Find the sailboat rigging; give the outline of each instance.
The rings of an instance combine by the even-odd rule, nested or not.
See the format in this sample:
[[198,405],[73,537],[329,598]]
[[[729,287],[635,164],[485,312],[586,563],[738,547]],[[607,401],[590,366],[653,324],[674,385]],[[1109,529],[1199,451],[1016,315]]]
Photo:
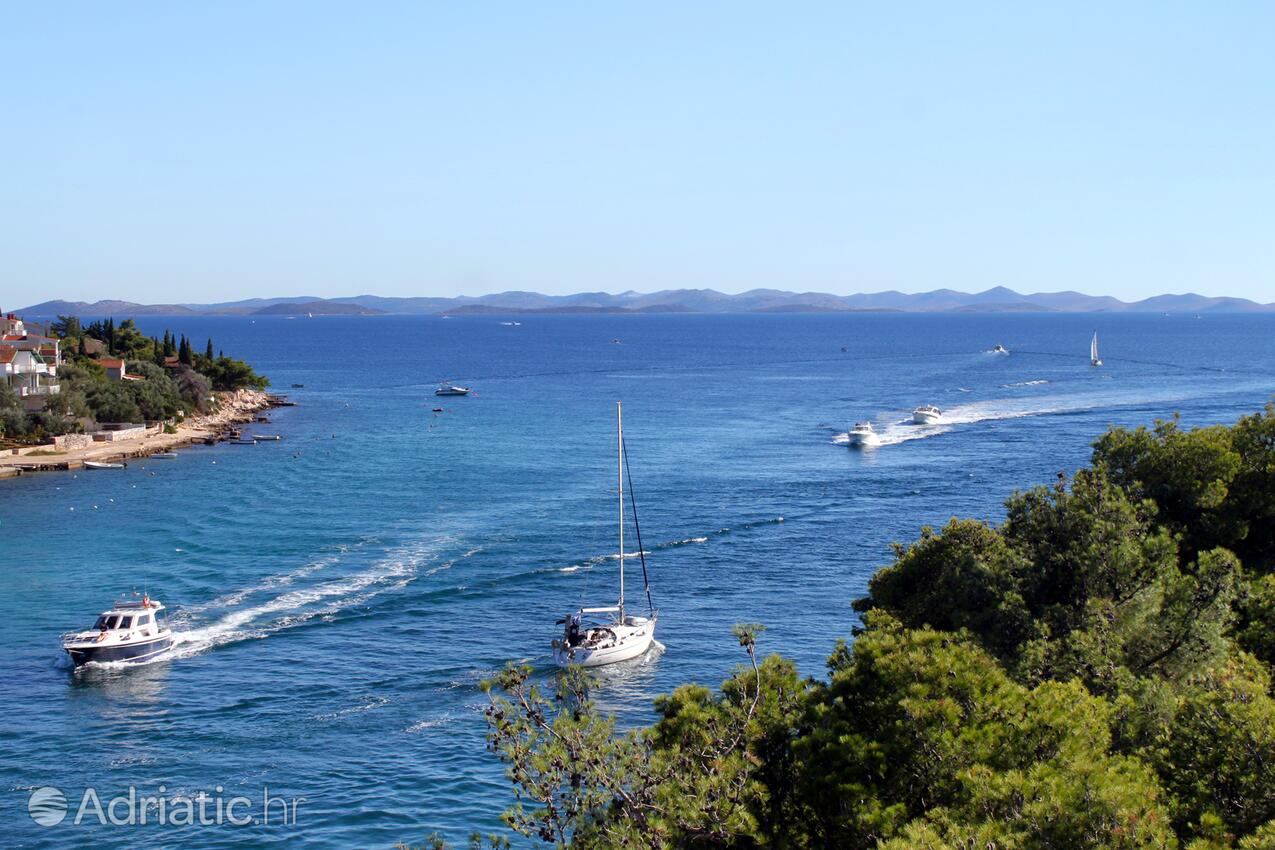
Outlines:
[[[552,642],[554,661],[560,666],[577,666],[592,667],[636,658],[645,653],[653,642],[658,616],[651,599],[649,580],[637,517],[636,505],[624,442],[621,404],[617,402],[617,462],[619,539],[619,596],[616,606],[582,607],[558,622],[564,625],[562,637]],[[629,493],[648,603],[648,615],[644,617],[626,613],[625,584],[625,478],[629,480]]]
[[1103,365],[1103,361],[1099,358],[1098,349],[1098,335],[1095,330],[1091,342],[1091,365],[1095,367],[1099,367]]

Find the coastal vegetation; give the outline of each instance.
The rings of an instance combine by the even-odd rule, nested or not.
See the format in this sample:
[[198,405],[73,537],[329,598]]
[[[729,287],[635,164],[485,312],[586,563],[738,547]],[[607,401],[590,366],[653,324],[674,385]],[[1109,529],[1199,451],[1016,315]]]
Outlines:
[[753,624],[735,630],[746,662],[716,690],[689,683],[658,699],[654,726],[623,732],[591,702],[588,679],[572,670],[547,693],[526,666],[510,666],[488,684],[489,747],[505,765],[518,802],[503,817],[516,832],[562,848],[943,848],[1182,848],[1186,850],[1255,850],[1275,847],[1275,405],[1228,426],[1184,429],[1176,419],[1137,429],[1113,428],[1095,442],[1091,465],[1070,477],[1009,496],[1003,523],[958,518],[901,546],[855,604],[863,623],[833,649],[824,677],[803,678],[791,660],[758,652],[765,632]]
[[[49,394],[41,410],[28,411],[7,387],[0,386],[0,435],[20,442],[40,442],[49,437],[90,429],[98,423],[177,420],[187,415],[209,412],[216,404],[216,393],[246,389],[264,389],[269,382],[248,364],[217,351],[209,338],[202,352],[196,351],[189,339],[165,331],[162,339],[144,335],[131,318],[116,324],[112,318],[84,324],[75,316],[60,316],[49,326],[49,334],[59,340],[61,363],[56,367],[60,392]],[[110,374],[105,365],[123,362],[123,369]]]

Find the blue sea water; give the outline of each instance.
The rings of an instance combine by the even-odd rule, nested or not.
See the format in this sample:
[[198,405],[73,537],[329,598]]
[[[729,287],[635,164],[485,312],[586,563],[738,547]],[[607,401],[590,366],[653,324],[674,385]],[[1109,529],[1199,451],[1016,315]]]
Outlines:
[[[176,460],[133,463],[126,471],[47,474],[0,482],[0,799],[6,846],[50,848],[87,846],[251,848],[293,842],[309,847],[385,847],[438,830],[459,841],[473,830],[501,830],[498,813],[513,800],[501,767],[485,749],[480,682],[510,659],[534,663],[547,679],[555,619],[580,603],[609,604],[616,593],[614,402],[620,399],[664,652],[605,674],[596,691],[599,702],[631,724],[649,720],[652,697],[688,680],[715,685],[742,659],[729,627],[740,620],[765,623],[762,649],[792,656],[812,676],[856,621],[850,605],[898,542],[954,515],[998,519],[1006,495],[1084,465],[1092,439],[1111,424],[1142,425],[1178,411],[1189,425],[1231,421],[1263,405],[1275,388],[1275,316],[853,314],[706,316],[528,316],[512,327],[498,317],[144,318],[139,324],[156,335],[169,328],[248,359],[300,405],[273,413],[279,444],[190,448]],[[101,796],[198,793],[301,798],[294,825],[151,826],[37,825],[27,812],[30,791],[60,787],[74,810],[89,785]],[[168,657],[140,668],[72,670],[57,646],[60,632],[86,626],[116,595],[141,588],[168,604],[180,643]],[[861,418],[872,420],[885,443],[877,450],[853,451],[837,440]],[[903,423],[921,402],[940,405],[951,424],[921,430]],[[435,399],[435,383],[447,377],[476,387],[469,398]],[[1106,366],[1090,368],[1087,345],[1096,328]],[[630,572],[629,603],[641,600],[640,570]],[[986,353],[997,342],[1012,350],[1008,357]]]

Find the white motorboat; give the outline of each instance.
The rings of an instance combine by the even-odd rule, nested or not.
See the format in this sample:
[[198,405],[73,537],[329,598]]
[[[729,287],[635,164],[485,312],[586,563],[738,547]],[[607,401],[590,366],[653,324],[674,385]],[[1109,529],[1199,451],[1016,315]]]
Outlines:
[[848,432],[848,442],[850,446],[857,447],[863,447],[876,446],[880,444],[880,438],[869,422],[856,423]]
[[112,462],[90,461],[86,460],[83,464],[86,469],[101,470],[113,470],[126,468],[126,464],[121,462]]
[[997,343],[990,353],[996,354],[1007,355],[1010,353],[1003,345]]
[[119,600],[110,609],[101,613],[92,629],[63,635],[62,646],[77,667],[90,662],[143,662],[153,658],[173,646],[172,632],[159,615],[166,609],[160,602],[143,595],[139,599]]
[[463,396],[467,395],[471,392],[471,388],[451,384],[451,383],[445,380],[435,392],[435,396]]
[[913,410],[913,422],[916,424],[925,425],[938,424],[942,419],[942,413],[940,409],[933,405],[923,405]]
[[179,455],[174,452],[159,452],[149,456],[154,459],[176,459]]
[[[625,480],[628,469],[625,461],[621,409],[617,401],[619,508],[619,600],[615,606],[582,607],[557,622],[565,627],[562,636],[552,642],[553,658],[558,666],[595,667],[637,658],[646,653],[653,643],[658,617],[651,600],[649,583],[634,501],[632,505],[648,605],[647,617],[626,613],[624,573]],[[632,501],[631,478],[629,495]]]
[[1103,365],[1103,361],[1100,358],[1098,352],[1098,336],[1096,331],[1095,331],[1091,341],[1091,365],[1095,367],[1099,367]]

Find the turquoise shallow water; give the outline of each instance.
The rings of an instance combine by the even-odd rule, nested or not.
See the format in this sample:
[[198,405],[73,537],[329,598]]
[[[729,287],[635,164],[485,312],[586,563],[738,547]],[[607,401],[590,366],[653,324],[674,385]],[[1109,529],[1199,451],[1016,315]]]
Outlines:
[[[685,680],[717,683],[739,659],[729,626],[743,619],[767,624],[763,648],[791,655],[811,675],[855,621],[849,605],[889,556],[889,544],[955,515],[997,518],[1005,495],[1085,463],[1089,442],[1110,423],[1139,424],[1180,411],[1188,424],[1227,422],[1262,405],[1275,388],[1275,316],[823,315],[522,317],[515,328],[496,318],[142,319],[148,333],[170,328],[249,359],[301,404],[273,414],[281,443],[189,449],[178,460],[135,463],[121,473],[53,474],[0,482],[0,696],[9,710],[0,729],[0,814],[8,847],[252,847],[301,839],[310,847],[383,847],[439,830],[461,840],[473,829],[494,829],[511,798],[500,767],[484,750],[479,681],[511,658],[547,667],[554,619],[581,602],[606,603],[614,596],[614,401],[624,399],[627,438],[666,652],[607,675],[597,693],[602,704],[634,723],[648,719],[651,698]],[[101,795],[214,792],[303,798],[295,825],[109,827],[35,824],[26,810],[30,788],[59,786],[75,807],[89,784]],[[181,642],[169,658],[140,668],[72,672],[58,648],[58,634],[87,624],[116,594],[142,587],[168,604]],[[872,419],[887,445],[866,453],[836,442],[854,420]],[[954,424],[921,432],[899,423],[923,401],[942,406]],[[443,377],[474,384],[471,398],[436,400],[431,391]],[[1088,339],[1101,332],[1105,368],[1088,367]],[[1013,351],[1008,358],[984,353],[998,341]]]

